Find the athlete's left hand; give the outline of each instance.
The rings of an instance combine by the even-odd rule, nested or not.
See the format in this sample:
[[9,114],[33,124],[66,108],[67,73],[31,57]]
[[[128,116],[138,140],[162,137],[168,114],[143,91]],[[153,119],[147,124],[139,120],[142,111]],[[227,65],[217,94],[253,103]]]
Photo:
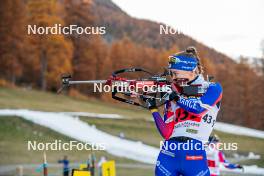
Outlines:
[[155,98],[148,98],[146,101],[147,108],[150,110],[155,109],[157,109],[156,102]]
[[178,92],[172,91],[170,95],[169,96],[169,100],[172,101],[173,100],[178,101],[178,100],[180,97]]

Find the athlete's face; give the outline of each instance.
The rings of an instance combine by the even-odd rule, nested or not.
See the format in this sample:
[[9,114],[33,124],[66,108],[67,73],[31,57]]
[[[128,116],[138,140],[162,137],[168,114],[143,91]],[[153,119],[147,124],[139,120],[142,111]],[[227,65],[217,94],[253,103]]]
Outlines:
[[170,69],[171,76],[172,80],[176,83],[179,81],[184,81],[184,80],[188,82],[189,81],[193,80],[196,77],[197,73],[196,75],[195,71],[186,71],[174,69]]

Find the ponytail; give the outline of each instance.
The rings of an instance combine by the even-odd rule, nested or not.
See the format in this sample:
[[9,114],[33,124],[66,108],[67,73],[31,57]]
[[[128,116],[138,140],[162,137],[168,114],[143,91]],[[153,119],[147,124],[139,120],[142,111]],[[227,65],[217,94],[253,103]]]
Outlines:
[[197,68],[198,74],[202,74],[204,72],[202,64],[197,52],[196,48],[191,46],[189,47],[184,51],[177,53],[175,54],[178,55],[183,55],[189,57],[191,57],[197,59]]

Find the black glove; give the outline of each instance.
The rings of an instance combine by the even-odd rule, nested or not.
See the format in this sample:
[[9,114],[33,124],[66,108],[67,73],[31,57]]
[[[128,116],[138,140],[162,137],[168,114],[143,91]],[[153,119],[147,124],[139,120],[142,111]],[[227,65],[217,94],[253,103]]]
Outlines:
[[145,100],[148,109],[150,110],[155,109],[157,109],[156,102],[155,98],[148,98],[147,100],[146,98],[146,102]]
[[238,168],[243,170],[244,169],[243,166],[239,165],[237,165],[237,169]]
[[179,97],[179,94],[177,92],[173,91],[172,92],[169,96],[169,101],[176,100],[174,101],[178,101]]

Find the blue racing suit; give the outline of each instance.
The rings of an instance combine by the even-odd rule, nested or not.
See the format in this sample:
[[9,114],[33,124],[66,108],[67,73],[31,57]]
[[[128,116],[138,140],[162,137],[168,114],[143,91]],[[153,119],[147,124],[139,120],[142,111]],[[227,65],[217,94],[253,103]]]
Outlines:
[[207,163],[206,154],[203,145],[207,141],[215,123],[217,114],[220,108],[220,104],[222,96],[222,89],[219,83],[206,82],[201,74],[190,84],[197,84],[207,86],[206,92],[200,97],[186,97],[182,94],[177,101],[170,101],[165,104],[164,114],[164,118],[161,117],[157,109],[152,109],[152,114],[156,125],[160,133],[165,139],[156,163],[155,174],[157,176],[176,176],[180,175],[187,176],[210,176],[210,172]]

